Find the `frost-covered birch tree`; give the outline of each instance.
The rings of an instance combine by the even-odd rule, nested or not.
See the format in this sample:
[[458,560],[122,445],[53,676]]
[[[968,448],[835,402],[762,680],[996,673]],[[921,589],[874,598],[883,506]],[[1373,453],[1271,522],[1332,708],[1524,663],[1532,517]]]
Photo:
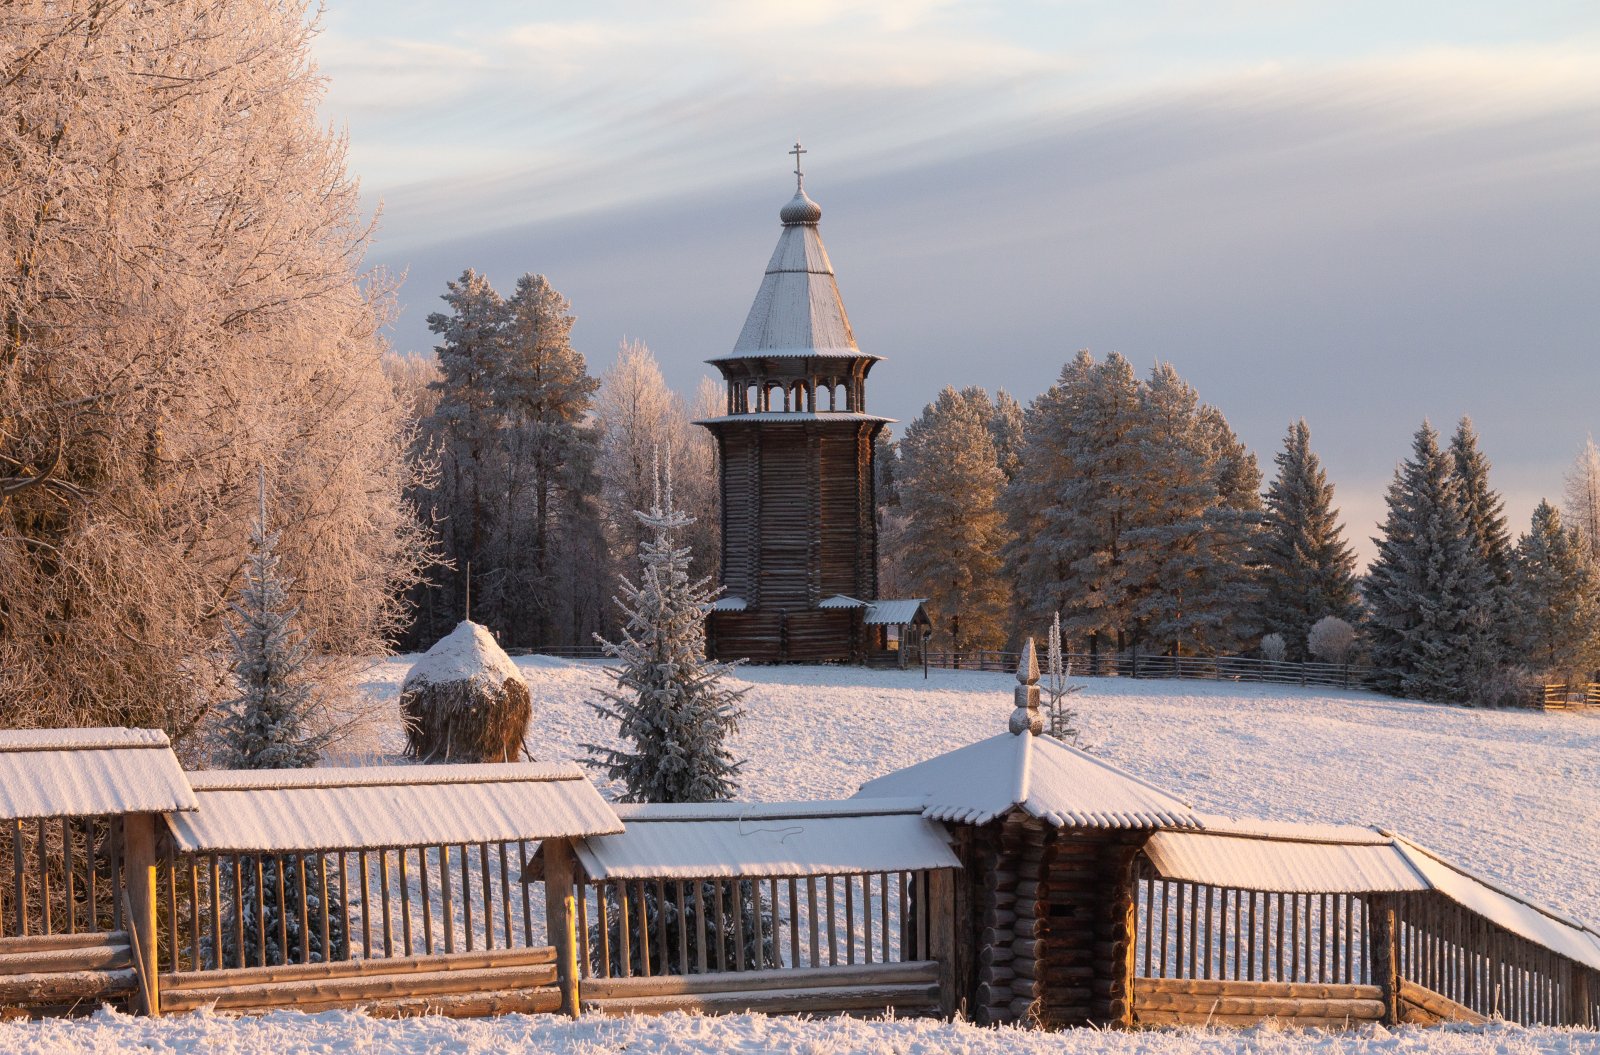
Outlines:
[[1564,516],[1568,526],[1574,530],[1592,559],[1600,561],[1600,450],[1591,435],[1577,455],[1564,480]]
[[404,414],[383,374],[381,328],[392,310],[392,284],[361,266],[371,231],[346,168],[346,141],[317,117],[324,83],[310,56],[319,25],[315,4],[293,0],[140,4],[23,0],[0,6],[0,171],[0,430],[0,555],[0,698],[29,700],[4,715],[6,723],[148,726],[186,738],[230,692],[225,602],[236,590],[261,464],[275,483],[281,532],[278,555],[291,578],[300,621],[323,654],[326,689],[354,703],[354,662],[334,658],[381,653],[403,617],[403,597],[425,553],[425,542],[401,494],[410,477]]
[[725,744],[738,725],[738,702],[747,690],[730,688],[725,682],[735,665],[706,659],[704,625],[715,594],[708,579],[690,578],[688,549],[679,542],[693,518],[675,507],[670,464],[659,470],[652,464],[655,492],[648,508],[635,513],[647,536],[640,549],[640,574],[637,584],[623,575],[616,603],[626,618],[619,642],[600,641],[608,655],[620,661],[613,689],[594,708],[617,723],[621,747],[588,745],[590,763],[623,784],[622,801],[676,803],[722,801],[734,796],[739,763]]

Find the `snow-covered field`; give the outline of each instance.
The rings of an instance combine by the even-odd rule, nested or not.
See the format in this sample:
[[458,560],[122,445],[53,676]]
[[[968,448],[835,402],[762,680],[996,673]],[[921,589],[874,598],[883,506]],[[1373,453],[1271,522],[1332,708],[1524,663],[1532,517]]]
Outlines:
[[[1380,825],[1398,831],[1490,878],[1588,922],[1600,922],[1600,715],[1474,710],[1401,701],[1366,693],[1227,683],[1086,678],[1078,702],[1085,747],[1212,812],[1283,819]],[[743,795],[757,801],[848,796],[872,777],[1004,730],[1012,705],[1012,677],[959,671],[907,672],[797,666],[744,668],[740,677],[750,688],[734,751],[745,760]],[[529,682],[535,711],[527,747],[539,760],[582,759],[585,744],[610,742],[611,728],[587,704],[608,681],[600,663],[527,656],[516,660]],[[400,657],[377,668],[368,685],[374,695],[395,698],[412,657]],[[397,753],[402,743],[397,716],[376,749]]]
[[709,1018],[680,1014],[609,1019],[592,1016],[576,1022],[549,1016],[507,1016],[494,1020],[458,1021],[438,1018],[384,1021],[349,1012],[315,1014],[277,1013],[254,1019],[230,1019],[201,1012],[157,1022],[102,1012],[87,1020],[0,1025],[0,1050],[10,1055],[92,1055],[119,1050],[164,1055],[292,1055],[297,1052],[337,1055],[697,1055],[1573,1055],[1600,1053],[1600,1033],[1508,1027],[1385,1030],[1379,1027],[1344,1033],[1279,1030],[1268,1026],[1246,1031],[1190,1030],[1132,1033],[1079,1030],[1053,1034],[1015,1029],[991,1029],[921,1020],[867,1021],[748,1015]]
[[[1600,920],[1600,716],[1473,711],[1400,701],[1361,693],[1213,683],[1083,679],[1088,688],[1077,698],[1086,747],[1213,812],[1286,819],[1379,824],[1394,828],[1492,878],[1590,922]],[[200,1013],[153,1022],[103,1012],[87,1020],[0,1025],[0,1053],[56,1055],[123,1050],[274,1055],[299,1051],[375,1055],[438,1053],[728,1053],[1060,1055],[1358,1055],[1532,1055],[1542,1053],[1600,1055],[1600,1033],[1544,1029],[1363,1030],[1338,1034],[1276,1030],[1048,1034],[919,1021],[808,1020],[756,1015],[565,1020],[543,1016],[464,1022],[435,1019],[386,1022],[351,1013],[279,1014],[241,1021]],[[746,714],[734,746],[745,762],[745,797],[764,800],[846,796],[867,779],[1002,730],[1012,708],[1011,677],[969,672],[884,672],[822,666],[743,669]],[[530,684],[535,713],[527,748],[539,760],[582,759],[585,744],[607,744],[612,730],[587,704],[607,679],[599,662],[530,657],[516,660]],[[354,760],[391,761],[403,744],[395,702],[412,656],[383,662],[370,676],[369,691],[393,711]]]

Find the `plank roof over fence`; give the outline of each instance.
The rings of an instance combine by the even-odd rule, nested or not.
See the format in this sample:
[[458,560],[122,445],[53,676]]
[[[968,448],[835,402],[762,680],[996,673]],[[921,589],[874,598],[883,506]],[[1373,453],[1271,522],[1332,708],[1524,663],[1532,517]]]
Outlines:
[[934,820],[979,825],[985,824],[1016,808],[1057,828],[1131,829],[1158,828],[1203,828],[1203,822],[1188,804],[1133,775],[1049,736],[1003,733],[865,783],[855,798],[910,797],[922,802],[924,816]]
[[591,880],[660,878],[689,879],[791,877],[858,874],[960,867],[943,827],[922,817],[920,800],[849,800],[844,802],[726,803],[683,805],[618,805],[617,810],[627,827],[623,833],[585,838],[576,843],[577,857]]
[[1144,849],[1156,873],[1163,878],[1241,889],[1288,893],[1331,893],[1436,892],[1507,930],[1577,962],[1600,969],[1600,935],[1592,929],[1478,877],[1414,843],[1381,830],[1273,823],[1258,826],[1220,821],[1234,827],[1234,831],[1156,832]]
[[163,731],[114,728],[14,730],[0,732],[0,819],[12,820],[194,810],[198,803]]
[[197,772],[190,775],[199,803],[197,812],[167,818],[176,847],[183,852],[281,852],[377,848],[585,836],[621,831],[622,823],[577,766],[569,764],[505,763],[319,769]]

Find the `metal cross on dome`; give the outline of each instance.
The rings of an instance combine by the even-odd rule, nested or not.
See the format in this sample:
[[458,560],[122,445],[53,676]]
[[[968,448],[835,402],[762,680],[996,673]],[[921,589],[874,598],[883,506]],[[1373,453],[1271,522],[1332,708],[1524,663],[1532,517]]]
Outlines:
[[787,152],[795,156],[796,162],[796,166],[794,172],[797,178],[797,192],[803,190],[803,175],[801,165],[801,155],[808,152],[797,140],[792,149]]

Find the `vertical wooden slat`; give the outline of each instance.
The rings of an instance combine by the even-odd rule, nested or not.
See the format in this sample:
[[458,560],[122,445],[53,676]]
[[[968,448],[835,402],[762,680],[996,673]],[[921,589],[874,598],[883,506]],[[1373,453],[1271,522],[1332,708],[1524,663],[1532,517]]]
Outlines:
[[331,962],[334,958],[332,945],[330,901],[331,893],[329,885],[326,854],[319,852],[317,858],[320,916],[320,930],[322,957],[322,962]]
[[1284,959],[1285,949],[1285,894],[1277,893],[1276,898],[1276,970],[1275,981],[1285,981]]
[[512,913],[512,901],[510,889],[509,868],[507,845],[505,841],[497,843],[500,870],[504,948],[511,949],[514,945],[514,937]]
[[75,873],[73,853],[72,823],[70,818],[63,818],[62,823],[64,878],[64,886],[67,916],[67,934],[77,934],[77,919]]
[[930,926],[931,896],[929,871],[922,870],[917,873],[919,885],[915,910],[918,924],[917,959],[931,959],[929,930]]
[[596,887],[596,906],[598,918],[598,929],[601,948],[600,965],[602,977],[611,978],[611,968],[609,922],[609,906],[607,897],[606,884],[600,882]]
[[820,951],[818,905],[816,885],[816,877],[806,877],[807,907],[807,917],[809,941],[808,946],[808,966],[813,967],[820,966],[819,957]]
[[[588,883],[576,883],[576,906],[578,925],[577,934],[580,946],[580,966],[583,977],[591,977],[592,967],[587,891]],[[530,948],[532,944],[531,938],[527,943]],[[523,884],[526,891],[527,884]],[[525,856],[521,859],[526,860]]]
[[361,914],[362,918],[363,958],[370,959],[372,955],[372,944],[371,917],[372,904],[368,857],[367,850],[358,851],[358,868],[361,893]]
[[[568,839],[552,839],[545,842],[546,920],[547,941],[557,950],[558,978],[562,995],[561,1011],[571,1017],[578,1017],[581,999],[575,930],[574,886],[576,881],[574,850]],[[502,909],[509,915],[510,907],[508,898]]]
[[[86,849],[88,863],[87,884],[88,911],[91,930],[100,930],[98,882],[98,872],[101,855],[98,850],[100,844],[96,837],[99,825],[96,819],[90,818],[86,823],[85,829]],[[0,933],[4,932],[3,925],[0,925]],[[116,889],[114,882],[112,888]]]
[[1213,978],[1212,969],[1213,951],[1215,944],[1213,924],[1213,905],[1216,894],[1216,887],[1207,884],[1206,891],[1204,925],[1204,965],[1202,977],[1208,979]]
[[706,945],[707,918],[705,908],[703,891],[705,883],[697,880],[693,885],[696,923],[695,938],[696,965],[699,973],[704,975],[708,970],[708,961]]
[[[686,911],[685,882],[679,881],[674,884],[679,930],[678,957],[680,975],[686,975],[690,972],[688,960],[691,932]],[[759,881],[755,885],[759,890]]]
[[140,1006],[145,1015],[160,1015],[160,994],[158,978],[159,959],[157,953],[157,890],[158,867],[156,857],[155,834],[156,816],[149,814],[134,814],[122,818],[121,870],[127,896],[126,925],[130,935],[134,961],[140,983]]
[[731,909],[735,948],[735,970],[742,972],[746,969],[746,961],[743,920],[742,883],[736,878],[730,881],[731,899]]
[[441,911],[444,927],[444,947],[447,954],[455,952],[455,928],[454,923],[455,909],[452,888],[450,847],[441,843],[439,847],[439,872],[441,891]]
[[475,950],[475,929],[473,915],[472,890],[469,847],[465,844],[459,845],[461,869],[460,886],[462,902],[466,949],[470,952]]
[[843,880],[845,907],[845,935],[846,941],[847,963],[854,966],[856,960],[855,937],[854,886],[849,876],[844,876]]
[[671,973],[670,956],[670,949],[667,930],[668,908],[665,883],[658,879],[656,883],[656,918],[657,938],[656,947],[658,963],[658,974],[665,975]]
[[1185,971],[1186,931],[1185,905],[1187,893],[1187,882],[1180,880],[1175,883],[1176,892],[1175,913],[1175,939],[1174,948],[1176,977],[1193,977]]
[[15,907],[15,935],[24,937],[29,933],[28,924],[25,857],[23,846],[23,825],[21,820],[12,820],[13,893],[13,900]]
[[399,898],[401,907],[403,940],[402,945],[405,956],[413,956],[413,944],[408,863],[409,851],[403,847],[397,851],[398,857]]
[[639,880],[633,883],[638,902],[639,953],[641,962],[641,975],[647,978],[652,976],[651,953],[651,923],[645,881]]
[[[48,870],[47,841],[44,819],[36,822],[37,840],[37,859],[39,868],[40,916],[42,928],[40,933],[47,935],[53,933],[50,880]],[[173,947],[176,955],[176,930],[173,930]]]
[[[483,897],[484,921],[485,935],[484,948],[491,951],[494,947],[494,916],[492,892],[492,881],[489,852],[487,843],[479,843],[480,879]],[[503,912],[507,906],[502,906]]]
[[752,926],[753,930],[755,969],[760,970],[771,966],[766,962],[765,952],[766,932],[763,918],[762,881],[758,878],[751,881]]
[[389,852],[386,848],[378,851],[379,871],[379,880],[381,891],[382,932],[383,948],[385,957],[393,957],[393,933],[389,866]]
[[711,884],[711,892],[714,900],[715,948],[717,968],[720,973],[728,970],[722,886],[721,880],[713,880]]
[[772,918],[772,925],[770,937],[773,947],[773,967],[782,966],[781,919],[779,905],[779,887],[777,877],[769,878],[768,892],[769,896],[768,901]]
[[288,935],[288,920],[290,909],[283,855],[274,857],[274,863],[277,887],[277,909],[279,933],[279,965],[287,965],[290,961],[290,949]]
[[906,951],[906,945],[908,910],[908,888],[909,874],[901,871],[897,876],[896,884],[898,888],[900,919],[899,933],[901,937],[900,944],[899,959],[904,962],[907,958]]
[[[800,919],[797,880],[793,878],[789,878],[787,883],[790,909],[790,928],[791,967],[797,968],[801,966],[799,936]],[[870,914],[868,920],[868,932],[870,940]],[[863,876],[864,882],[867,877]]]
[[236,950],[235,966],[242,969],[246,966],[245,914],[247,909],[243,879],[243,861],[241,855],[235,853],[232,857],[232,871]]
[[190,966],[192,970],[199,970],[202,964],[201,947],[201,929],[199,887],[199,871],[198,858],[191,857],[189,866],[187,870],[188,896],[190,911],[189,929],[190,933]]
[[218,855],[214,853],[208,857],[208,877],[212,931],[212,953],[210,966],[215,969],[219,969],[223,966],[222,959],[222,914],[220,888],[220,865]]
[[1172,899],[1171,895],[1170,882],[1163,878],[1160,885],[1161,895],[1161,908],[1160,913],[1161,935],[1159,946],[1159,972],[1158,977],[1170,977],[1168,973],[1169,913]]
[[423,946],[426,954],[432,955],[434,951],[432,912],[431,904],[430,847],[418,847],[419,861],[419,876],[421,899]]
[[[169,970],[175,973],[179,970],[179,930],[176,895],[177,882],[176,861],[168,863],[166,890],[167,917],[168,921],[167,931],[169,948]],[[43,933],[50,933],[47,914]],[[46,897],[45,902],[45,912],[48,913],[48,902]]]
[[880,962],[887,963],[891,961],[890,948],[889,912],[890,908],[888,873],[880,873],[880,887],[882,895],[880,916],[881,924],[882,957]]
[[[522,882],[522,903],[524,918],[524,939],[525,947],[534,947],[533,924],[533,916],[531,902],[530,883]],[[527,840],[518,840],[518,855],[519,869],[524,868],[528,859]],[[584,940],[587,944],[587,932],[586,915],[579,918],[584,921]],[[585,955],[587,955],[587,945],[585,945]]]
[[308,888],[306,875],[307,867],[307,859],[304,855],[296,857],[295,873],[297,877],[302,963],[310,963],[310,937],[312,925],[309,915]]
[[837,966],[839,962],[836,910],[835,879],[832,875],[825,877],[823,898],[826,906],[826,926],[828,946],[828,961],[830,966]]
[[627,886],[626,881],[619,880],[613,885],[618,895],[619,939],[619,954],[621,977],[627,978],[632,976],[631,957],[631,933]]

